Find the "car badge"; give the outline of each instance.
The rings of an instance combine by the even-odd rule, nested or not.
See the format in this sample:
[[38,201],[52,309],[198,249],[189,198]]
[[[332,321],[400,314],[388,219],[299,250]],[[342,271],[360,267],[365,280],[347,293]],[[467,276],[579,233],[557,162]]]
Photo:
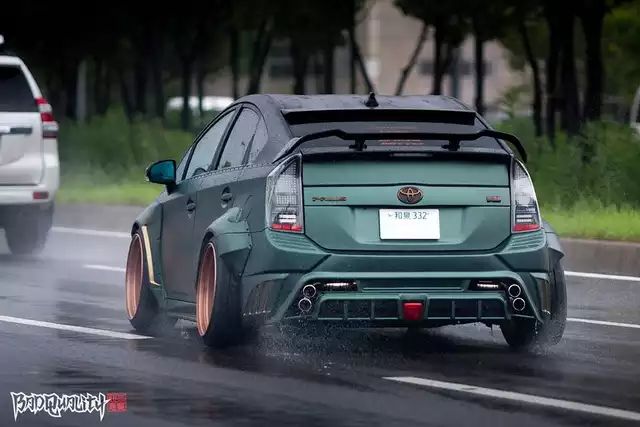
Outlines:
[[400,201],[407,204],[413,204],[417,203],[422,200],[423,196],[423,192],[418,188],[410,186],[405,186],[407,187],[403,187],[398,191],[397,196]]

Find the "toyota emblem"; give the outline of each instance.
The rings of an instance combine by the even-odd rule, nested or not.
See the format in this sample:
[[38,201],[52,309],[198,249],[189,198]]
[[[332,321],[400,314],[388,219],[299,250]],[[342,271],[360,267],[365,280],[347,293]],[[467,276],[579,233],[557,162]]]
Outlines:
[[400,201],[407,204],[413,204],[417,203],[422,200],[423,196],[423,192],[418,188],[410,186],[405,186],[407,187],[403,187],[398,191],[397,196]]

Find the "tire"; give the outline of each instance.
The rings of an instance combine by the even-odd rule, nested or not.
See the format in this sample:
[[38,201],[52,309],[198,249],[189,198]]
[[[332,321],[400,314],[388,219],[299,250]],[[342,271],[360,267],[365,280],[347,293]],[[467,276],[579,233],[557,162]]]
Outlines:
[[52,225],[53,209],[53,205],[49,205],[43,209],[39,206],[20,211],[9,222],[5,228],[5,232],[8,246],[12,254],[21,256],[28,255],[36,255],[42,251],[46,242],[49,231]]
[[567,309],[567,302],[566,285],[563,267],[558,259],[550,272],[551,284],[551,313],[549,318],[542,324],[536,320],[522,319],[514,319],[508,323],[500,326],[504,337],[509,346],[514,349],[527,351],[534,350],[543,350],[560,342],[566,325]]
[[232,275],[220,259],[216,251],[212,237],[204,243],[200,258],[196,286],[196,318],[197,330],[203,341],[207,346],[219,349],[242,343],[247,335],[242,327],[240,304],[239,286],[233,279]]
[[154,335],[159,335],[169,328],[175,323],[175,319],[168,318],[160,311],[158,303],[151,290],[148,275],[148,271],[146,263],[144,243],[141,233],[138,231],[133,234],[129,249],[125,275],[125,306],[128,319],[136,331],[147,334]]

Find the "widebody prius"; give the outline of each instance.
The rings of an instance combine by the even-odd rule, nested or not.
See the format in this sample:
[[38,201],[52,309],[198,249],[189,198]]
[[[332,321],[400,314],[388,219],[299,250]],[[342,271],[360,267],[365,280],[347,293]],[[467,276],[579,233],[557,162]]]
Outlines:
[[500,326],[508,344],[519,349],[558,343],[563,332],[566,318],[566,290],[560,261],[563,254],[556,233],[541,218],[533,184],[525,167],[526,153],[517,137],[492,130],[479,115],[452,98],[435,96],[386,97],[349,95],[305,96],[252,95],[239,99],[220,114],[203,130],[178,164],[172,160],[157,161],[146,170],[149,181],[166,185],[165,191],[134,221],[126,275],[126,310],[133,327],[147,334],[179,318],[193,320],[206,345],[221,347],[238,342],[262,324],[284,323],[306,328],[321,324],[366,327],[429,327],[476,322]]

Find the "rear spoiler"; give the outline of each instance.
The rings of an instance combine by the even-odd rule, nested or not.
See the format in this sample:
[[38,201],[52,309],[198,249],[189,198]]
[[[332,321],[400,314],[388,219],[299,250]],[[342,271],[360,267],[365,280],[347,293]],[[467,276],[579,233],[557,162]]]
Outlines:
[[426,109],[396,108],[379,108],[373,109],[351,108],[344,109],[286,109],[281,111],[286,120],[289,125],[316,123],[355,121],[407,121],[441,123],[465,125],[474,125],[476,117],[476,112],[468,110]]
[[[518,138],[514,135],[489,129],[483,129],[479,131],[471,133],[458,133],[444,132],[440,133],[428,132],[388,132],[366,133],[349,133],[339,129],[331,129],[323,131],[307,134],[301,137],[293,138],[284,146],[276,156],[273,162],[275,163],[288,155],[301,145],[309,141],[329,137],[337,137],[344,140],[354,141],[355,142],[347,147],[356,151],[364,151],[367,147],[365,143],[368,140],[414,140],[418,139],[423,140],[446,140],[450,143],[441,147],[451,151],[455,151],[459,150],[461,142],[477,140],[482,137],[489,137],[509,142],[516,148],[522,159],[526,164],[527,160],[527,154],[524,147]],[[505,144],[500,145],[509,153],[511,152]]]

